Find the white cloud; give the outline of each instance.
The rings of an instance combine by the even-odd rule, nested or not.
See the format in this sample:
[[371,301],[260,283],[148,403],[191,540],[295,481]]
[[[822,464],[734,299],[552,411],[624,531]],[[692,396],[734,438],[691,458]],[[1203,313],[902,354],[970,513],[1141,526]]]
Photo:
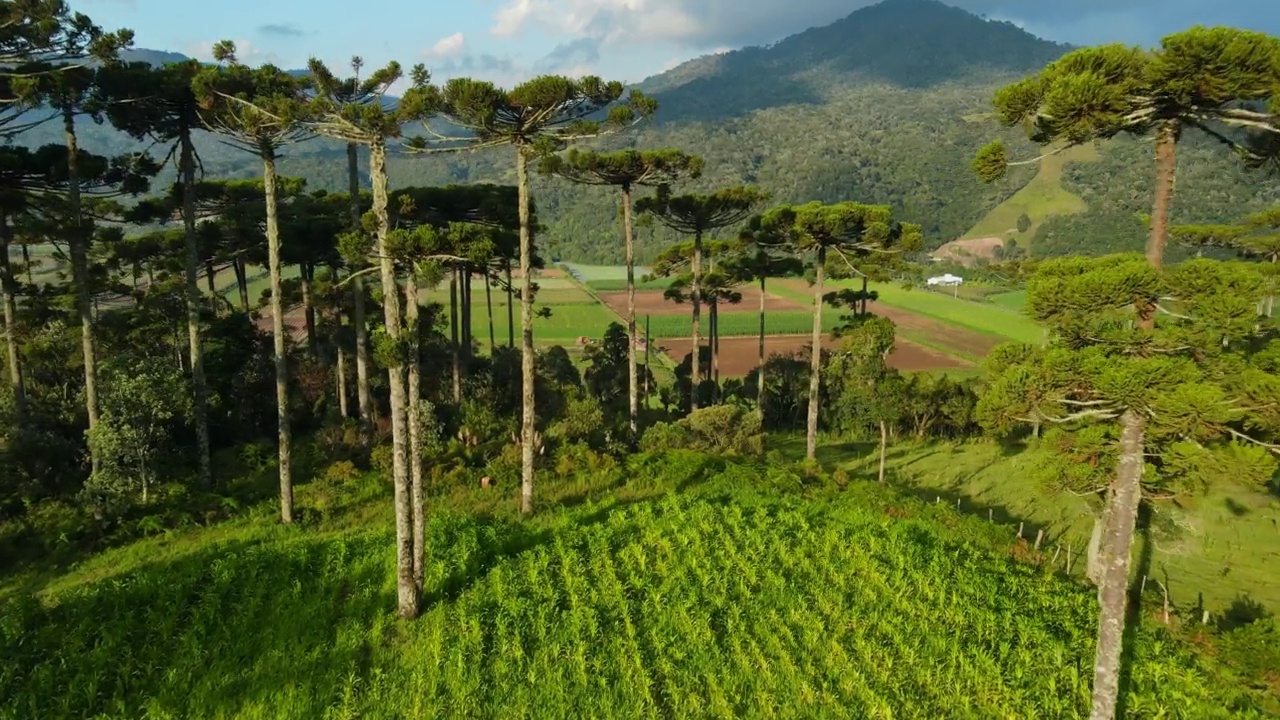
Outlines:
[[440,59],[456,57],[460,55],[465,51],[466,45],[464,34],[460,31],[439,40],[429,49],[424,54],[429,57]]

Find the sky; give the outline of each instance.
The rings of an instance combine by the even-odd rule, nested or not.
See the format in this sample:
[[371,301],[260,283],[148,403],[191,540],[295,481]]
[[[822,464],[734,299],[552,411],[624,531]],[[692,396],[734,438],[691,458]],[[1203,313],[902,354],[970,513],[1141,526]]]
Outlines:
[[[371,69],[397,59],[405,68],[424,62],[436,81],[463,75],[510,85],[540,73],[598,74],[608,79],[634,83],[697,56],[749,45],[767,44],[810,27],[832,23],[875,0],[404,0],[70,0],[73,8],[89,15],[106,30],[127,27],[135,31],[135,47],[177,52],[208,61],[212,44],[225,38],[236,42],[242,63],[272,63],[289,69],[305,67],[308,57],[319,57],[340,75],[357,53]],[[1163,35],[1197,24],[1240,26],[1280,35],[1280,0],[943,0],[970,11],[1014,23],[1046,39],[1075,44],[1116,42],[1154,46]]]

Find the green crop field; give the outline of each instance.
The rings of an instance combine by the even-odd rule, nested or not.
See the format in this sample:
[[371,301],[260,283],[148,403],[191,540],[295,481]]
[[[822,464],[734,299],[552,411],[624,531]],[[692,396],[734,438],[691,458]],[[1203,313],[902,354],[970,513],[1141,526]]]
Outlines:
[[[766,313],[766,335],[804,335],[812,332],[813,316],[810,312],[788,312]],[[759,332],[759,317],[755,312],[722,310],[719,315],[719,332],[721,337],[756,336]],[[692,320],[689,314],[674,315],[654,315],[649,318],[651,338],[688,338],[692,336]],[[840,313],[830,312],[823,315],[824,331],[828,332],[841,324]],[[701,333],[705,338],[709,332],[709,318],[704,308],[701,320]],[[641,328],[645,327],[645,318],[639,320]]]
[[[876,303],[908,311],[955,326],[1005,338],[1013,341],[1039,344],[1043,339],[1043,329],[1022,313],[1005,305],[992,302],[977,302],[961,298],[957,299],[948,293],[916,288],[909,289],[893,284],[872,283],[871,288],[880,294]],[[799,300],[805,297],[804,288],[795,280],[772,283],[773,292]],[[833,289],[841,287],[855,289],[861,285],[852,281],[834,281],[829,283]]]
[[[1037,555],[1010,542],[1008,529],[857,480],[843,491],[800,488],[804,479],[786,466],[755,467],[689,453],[633,457],[621,468],[588,476],[544,477],[539,516],[520,523],[511,518],[515,489],[455,489],[431,498],[427,534],[425,612],[416,622],[393,620],[395,585],[389,489],[375,477],[299,487],[299,503],[317,518],[301,528],[278,527],[270,507],[207,530],[179,531],[101,554],[48,583],[38,598],[10,599],[0,612],[0,718],[422,718],[437,717],[610,718],[815,717],[919,718],[1078,717],[1087,713],[1096,619],[1091,588],[1016,558]],[[1134,717],[1264,718],[1230,669],[1149,621],[1134,633],[1125,700]]]

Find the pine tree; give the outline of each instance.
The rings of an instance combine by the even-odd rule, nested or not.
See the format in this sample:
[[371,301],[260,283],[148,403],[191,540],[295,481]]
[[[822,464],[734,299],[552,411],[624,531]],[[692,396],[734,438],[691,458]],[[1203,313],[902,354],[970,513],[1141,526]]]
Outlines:
[[203,343],[201,337],[201,311],[204,304],[197,282],[200,251],[195,223],[196,175],[198,159],[192,140],[193,132],[202,128],[197,100],[192,83],[203,68],[194,60],[153,68],[144,62],[105,66],[100,72],[98,86],[105,99],[107,117],[115,127],[138,139],[149,139],[161,144],[170,144],[165,163],[176,157],[179,181],[183,190],[181,214],[184,226],[186,305],[190,370],[194,394],[193,417],[197,438],[198,482],[207,488],[212,482],[208,411],[208,385],[205,375]]
[[771,209],[752,224],[762,242],[787,246],[798,255],[812,255],[815,274],[813,302],[813,317],[806,455],[811,460],[816,458],[821,372],[821,346],[823,326],[824,276],[829,253],[833,253],[847,262],[850,255],[860,257],[920,249],[922,234],[920,226],[894,221],[889,206],[876,206],[847,202],[828,205],[814,202],[798,206],[784,205]]
[[691,410],[698,409],[698,389],[702,380],[700,363],[701,333],[700,321],[703,241],[709,233],[735,225],[746,219],[753,210],[768,200],[769,194],[750,186],[739,186],[724,188],[708,194],[687,194],[673,197],[668,186],[660,186],[655,196],[640,199],[635,206],[638,212],[651,215],[659,222],[680,233],[694,236],[691,251],[691,287],[693,353]]
[[[1028,284],[1028,314],[1052,328],[1053,339],[1047,348],[1025,345],[1003,346],[987,360],[991,381],[978,406],[979,421],[991,432],[1005,433],[1019,425],[1047,422],[1060,429],[1054,443],[1071,454],[1076,446],[1104,447],[1117,468],[1113,474],[1064,459],[1061,481],[1077,492],[1106,492],[1096,570],[1090,570],[1099,586],[1100,616],[1091,718],[1114,718],[1118,699],[1132,543],[1138,509],[1146,488],[1165,494],[1186,492],[1227,476],[1266,485],[1276,468],[1280,447],[1254,438],[1275,436],[1280,429],[1280,413],[1273,402],[1280,394],[1280,377],[1274,373],[1274,354],[1280,347],[1276,326],[1259,320],[1256,308],[1266,289],[1256,265],[1196,259],[1161,271],[1136,253],[1095,259],[1067,258],[1043,262]],[[1156,308],[1159,322],[1146,322],[1147,307]]]
[[[1280,40],[1261,33],[1224,27],[1197,27],[1165,37],[1154,51],[1120,45],[1108,45],[1079,49],[1060,58],[1035,75],[999,90],[993,99],[997,119],[1006,127],[1025,126],[1032,141],[1043,146],[1056,146],[1051,155],[1073,146],[1122,134],[1154,138],[1156,162],[1155,189],[1147,254],[1154,265],[1163,261],[1176,163],[1176,146],[1184,131],[1193,129],[1251,156],[1244,130],[1280,136],[1280,116],[1248,108],[1257,103],[1276,102],[1280,79]],[[982,149],[973,164],[982,179],[991,181],[1003,176],[1008,165],[1035,163],[1038,159],[1011,163],[1003,143],[996,141]]]
[[[522,473],[521,512],[527,515],[533,512],[534,459],[536,454],[534,381],[532,252],[534,226],[530,219],[529,162],[578,141],[622,130],[651,115],[657,104],[636,90],[623,102],[623,85],[619,82],[606,82],[592,75],[577,80],[551,75],[537,77],[506,91],[490,83],[462,78],[451,79],[440,91],[440,117],[472,135],[468,138],[444,137],[427,126],[432,139],[420,138],[413,144],[421,151],[428,152],[470,147],[512,146],[515,150],[517,185],[519,189],[520,261],[522,276],[522,416],[521,427]],[[603,120],[590,119],[603,114]]]
[[[395,489],[398,609],[402,618],[418,617],[420,595],[414,575],[414,559],[419,553],[414,540],[422,534],[413,526],[421,514],[413,508],[413,498],[422,496],[420,489],[414,490],[408,461],[410,422],[418,422],[408,414],[408,352],[416,346],[416,327],[405,328],[400,302],[401,289],[397,281],[394,260],[387,247],[390,226],[386,166],[387,140],[401,137],[401,128],[408,123],[424,120],[433,110],[433,96],[425,69],[418,67],[413,71],[413,85],[393,107],[385,98],[389,87],[404,77],[400,65],[394,61],[377,71],[361,84],[359,96],[369,101],[346,102],[342,85],[320,61],[313,58],[308,65],[318,92],[306,126],[318,134],[369,148],[373,205],[370,218],[381,283],[385,330],[377,355],[387,369],[393,441],[393,480]],[[360,236],[351,239],[357,245],[364,245]],[[357,256],[364,247],[344,254]]]
[[628,304],[627,331],[630,347],[628,354],[630,384],[628,394],[628,417],[630,438],[633,445],[638,439],[638,402],[639,392],[636,354],[637,336],[635,309],[633,190],[639,187],[668,185],[686,179],[695,179],[701,176],[703,159],[672,149],[649,151],[624,150],[612,153],[581,152],[573,147],[566,155],[552,155],[544,158],[539,167],[540,172],[561,177],[578,184],[616,187],[620,190]]
[[257,156],[263,165],[263,184],[272,312],[278,436],[278,464],[282,523],[293,523],[292,436],[289,415],[288,372],[283,294],[281,286],[281,256],[277,198],[277,161],[281,147],[310,137],[303,124],[308,106],[304,83],[298,78],[270,65],[252,69],[238,62],[234,42],[222,41],[214,45],[214,57],[222,66],[207,69],[195,79],[194,86],[201,105],[201,117],[205,126],[227,138],[229,144]]

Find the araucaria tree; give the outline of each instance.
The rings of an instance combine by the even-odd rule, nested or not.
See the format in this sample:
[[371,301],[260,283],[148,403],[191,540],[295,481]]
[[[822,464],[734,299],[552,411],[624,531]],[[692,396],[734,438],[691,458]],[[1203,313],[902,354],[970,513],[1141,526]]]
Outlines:
[[[1063,448],[1105,447],[1100,460],[1115,459],[1115,472],[1090,472],[1076,460],[1065,460],[1061,480],[1080,492],[1106,492],[1097,556],[1089,571],[1098,585],[1100,612],[1091,719],[1110,720],[1115,716],[1119,690],[1132,544],[1139,505],[1147,491],[1176,496],[1226,477],[1267,484],[1276,468],[1280,447],[1254,439],[1274,436],[1280,425],[1274,398],[1280,397],[1280,375],[1275,374],[1275,328],[1259,320],[1257,308],[1266,288],[1255,264],[1194,259],[1163,272],[1136,254],[1093,259],[1069,258],[1045,262],[1028,284],[1030,315],[1052,328],[1053,340],[1045,349],[1031,345],[1003,346],[989,359],[990,386],[979,402],[978,418],[989,431],[1006,432],[1021,424],[1051,422]],[[1158,314],[1154,322],[1145,315],[1149,307]]]
[[632,149],[606,154],[579,151],[574,147],[565,155],[552,155],[544,158],[539,168],[543,173],[556,175],[580,184],[616,187],[621,190],[621,205],[628,302],[627,333],[630,346],[628,353],[629,382],[628,395],[629,432],[633,443],[638,439],[638,389],[636,350],[637,338],[635,306],[633,191],[637,187],[669,185],[684,179],[695,179],[701,176],[703,160],[674,149],[639,151]]
[[263,185],[265,200],[265,222],[270,280],[275,365],[281,522],[293,523],[292,464],[288,393],[288,372],[281,269],[280,235],[278,218],[276,161],[281,146],[310,137],[303,124],[309,102],[303,80],[269,64],[253,70],[237,61],[234,43],[223,41],[214,46],[214,57],[222,66],[208,69],[195,79],[195,87],[201,106],[201,116],[205,126],[227,138],[229,144],[257,156],[263,165]]
[[818,426],[821,373],[821,348],[825,266],[831,253],[852,264],[850,256],[862,257],[918,249],[922,241],[921,226],[894,221],[889,206],[870,205],[848,202],[827,205],[815,202],[797,206],[785,205],[774,208],[765,213],[753,224],[761,241],[787,246],[798,255],[809,255],[813,258],[814,282],[811,363],[806,450],[808,459],[815,459]]
[[740,245],[726,264],[727,272],[745,282],[752,281],[758,283],[760,294],[758,312],[758,361],[756,399],[759,414],[763,423],[764,416],[766,380],[765,376],[766,352],[766,303],[768,279],[798,275],[804,270],[800,260],[764,243],[758,243],[750,231],[743,233]]
[[[995,115],[1004,127],[1025,126],[1032,141],[1042,146],[1057,145],[1049,154],[1077,145],[1126,133],[1155,139],[1155,189],[1147,253],[1154,265],[1162,262],[1174,185],[1177,143],[1185,130],[1195,129],[1247,155],[1254,155],[1246,133],[1280,136],[1280,114],[1275,112],[1280,81],[1280,39],[1260,33],[1225,27],[1197,27],[1165,37],[1156,50],[1114,45],[1084,48],[1065,55],[1035,75],[999,90],[994,97]],[[1011,164],[1005,146],[997,140],[981,150],[973,164],[980,177],[989,181],[1002,177],[1009,165],[1036,162],[1040,158]],[[1270,112],[1257,109],[1257,105],[1271,104]]]
[[753,210],[768,200],[769,194],[750,186],[738,186],[726,188],[707,194],[689,194],[673,196],[668,186],[660,186],[656,195],[639,200],[636,207],[638,212],[652,214],[659,222],[680,233],[693,236],[690,297],[692,308],[692,386],[691,409],[696,410],[698,406],[697,390],[701,381],[700,354],[700,326],[703,241],[708,233],[738,224],[747,218]]
[[[360,107],[382,102],[382,88],[373,77],[361,81],[359,73],[363,67],[363,60],[358,55],[349,61],[354,75],[340,80],[322,63],[312,62],[309,68],[315,81],[313,89],[328,103],[335,107],[349,108],[348,112],[353,113]],[[357,405],[360,419],[367,431],[373,429],[374,409],[369,377],[369,357],[364,282],[358,268],[346,282],[351,286],[356,373]],[[360,143],[347,139],[346,146],[350,233],[362,233],[362,207],[358,161]],[[345,400],[345,347],[338,343],[338,385]]]
[[182,198],[181,216],[184,226],[185,264],[185,293],[188,335],[189,363],[193,389],[192,415],[196,433],[200,484],[207,487],[212,480],[208,414],[208,391],[201,334],[201,312],[204,302],[198,284],[200,251],[196,229],[195,206],[197,156],[192,139],[194,132],[202,128],[198,102],[192,83],[202,70],[200,63],[192,61],[172,63],[158,69],[142,62],[108,66],[99,71],[98,86],[105,99],[107,117],[115,127],[138,139],[150,139],[158,143],[171,144],[164,160],[176,159]]
[[[449,80],[440,92],[439,115],[472,135],[467,138],[445,138],[426,126],[432,137],[416,139],[415,146],[424,151],[506,145],[515,147],[519,211],[520,264],[522,275],[522,409],[521,432],[522,468],[521,512],[532,514],[535,447],[535,362],[533,339],[532,225],[530,221],[529,162],[563,148],[569,143],[622,130],[651,115],[657,103],[635,90],[625,100],[622,82],[606,82],[592,75],[578,79],[550,75],[537,77],[506,91],[490,83],[462,78]],[[603,120],[589,119],[604,113]]]
[[1198,248],[1211,247],[1230,249],[1243,258],[1250,259],[1263,263],[1257,270],[1267,279],[1268,293],[1262,304],[1264,314],[1268,317],[1273,317],[1276,294],[1280,294],[1280,207],[1275,207],[1248,216],[1234,224],[1171,226],[1169,232],[1176,242]]
[[393,442],[393,475],[396,523],[398,611],[402,617],[413,618],[419,614],[419,591],[414,577],[415,537],[412,497],[421,495],[413,492],[408,462],[409,430],[407,374],[407,350],[417,345],[406,334],[399,300],[401,293],[393,257],[386,247],[390,230],[386,163],[388,139],[400,137],[404,124],[425,119],[431,111],[431,90],[425,70],[414,68],[413,85],[393,107],[384,99],[387,89],[403,77],[400,65],[394,61],[366,79],[361,95],[372,97],[369,102],[343,103],[336,91],[337,81],[320,61],[312,59],[310,67],[318,92],[308,117],[307,128],[319,134],[369,148],[373,203],[372,222],[375,244],[373,249],[380,275],[385,331],[376,354],[387,369]]

